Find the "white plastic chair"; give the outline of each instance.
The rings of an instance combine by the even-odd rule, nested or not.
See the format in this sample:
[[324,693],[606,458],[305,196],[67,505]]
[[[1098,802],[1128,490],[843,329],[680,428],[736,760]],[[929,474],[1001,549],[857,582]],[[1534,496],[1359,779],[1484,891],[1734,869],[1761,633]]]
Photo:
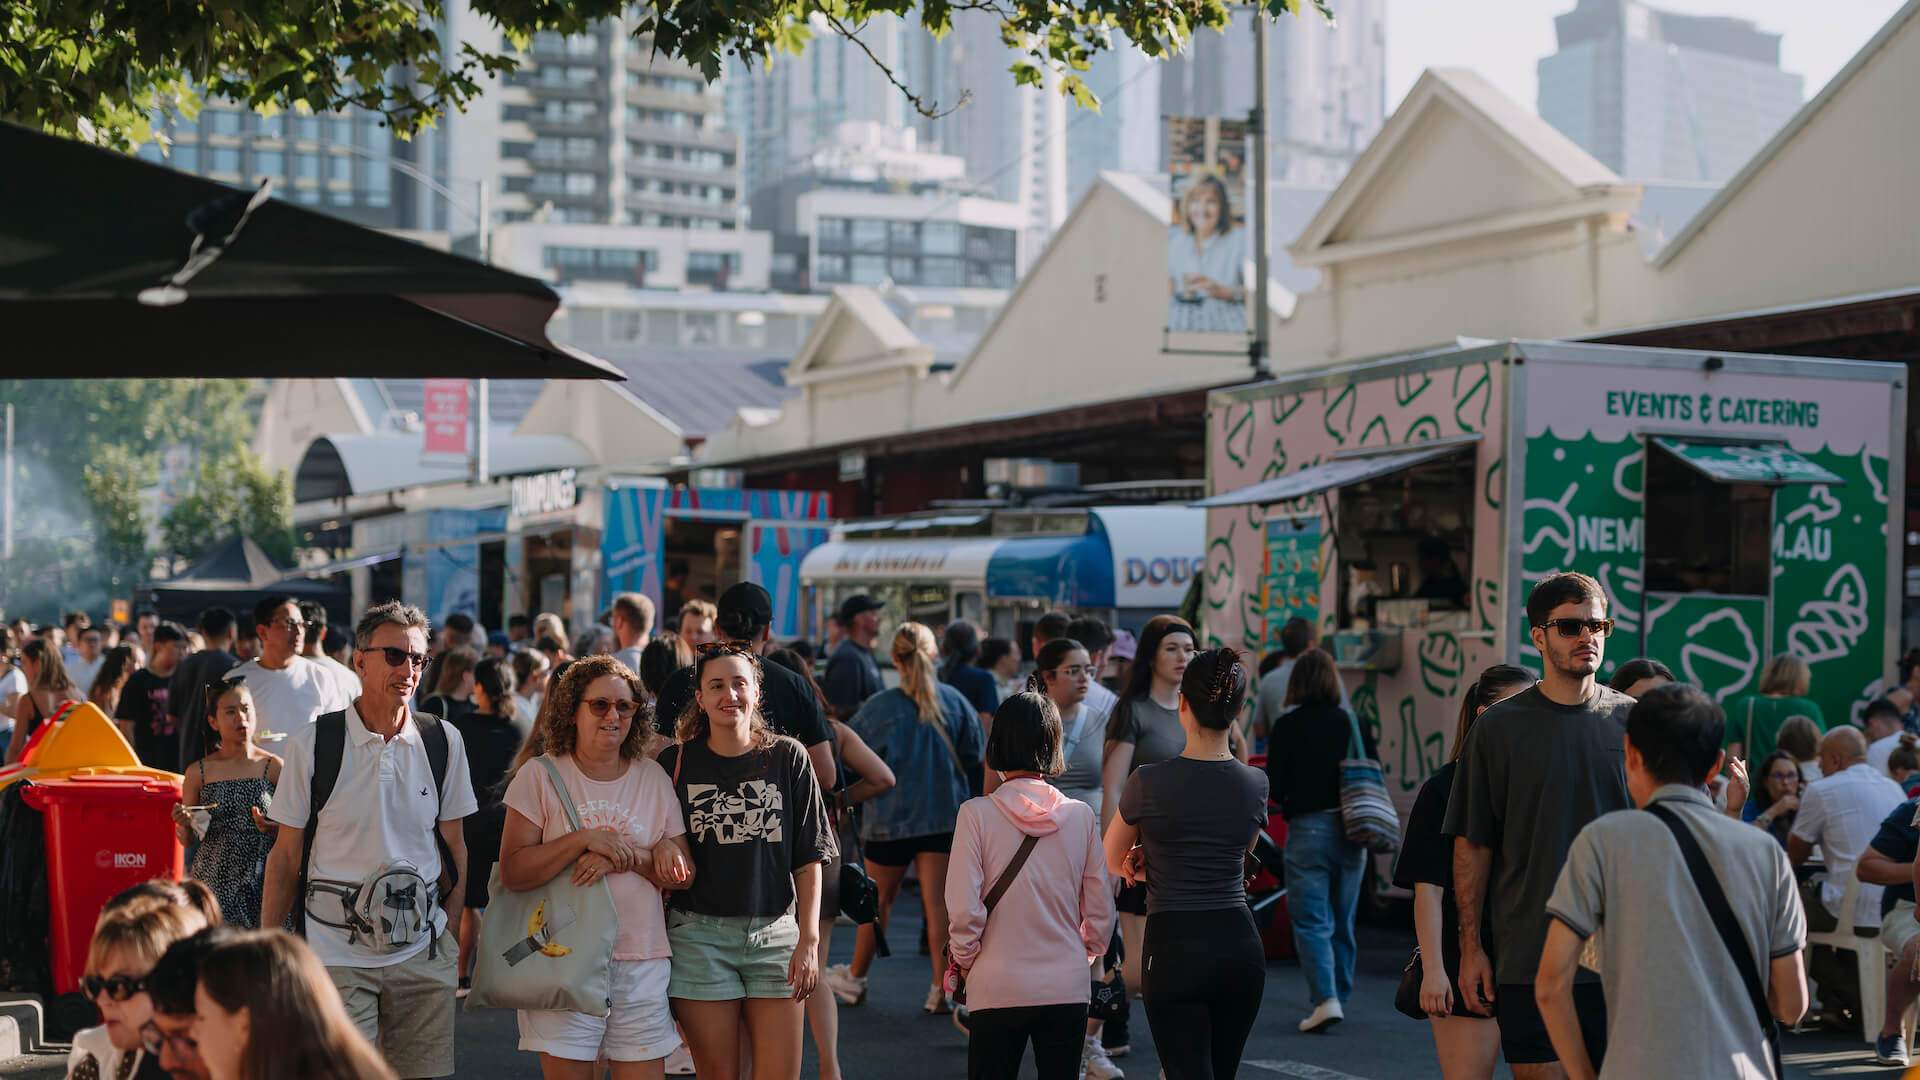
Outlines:
[[1873,1043],[1884,1022],[1886,984],[1886,950],[1877,937],[1859,937],[1853,924],[1860,884],[1850,868],[1843,877],[1828,879],[1845,887],[1835,930],[1821,932],[1808,932],[1807,948],[1819,945],[1852,952],[1856,957],[1861,1003],[1861,1019],[1866,1042]]

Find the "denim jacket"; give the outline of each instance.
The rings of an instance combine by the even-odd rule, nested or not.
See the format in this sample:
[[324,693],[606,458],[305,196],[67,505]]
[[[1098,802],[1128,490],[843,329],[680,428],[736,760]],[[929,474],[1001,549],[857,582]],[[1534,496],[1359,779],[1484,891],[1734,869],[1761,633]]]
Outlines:
[[[863,805],[861,836],[864,841],[888,841],[953,832],[960,805],[972,795],[967,784],[958,771],[938,731],[921,721],[913,700],[898,687],[873,696],[862,706],[848,723],[893,771],[897,779],[896,787]],[[960,692],[947,684],[937,684],[938,703],[956,750],[965,766],[974,767],[984,758],[984,738],[977,712]]]

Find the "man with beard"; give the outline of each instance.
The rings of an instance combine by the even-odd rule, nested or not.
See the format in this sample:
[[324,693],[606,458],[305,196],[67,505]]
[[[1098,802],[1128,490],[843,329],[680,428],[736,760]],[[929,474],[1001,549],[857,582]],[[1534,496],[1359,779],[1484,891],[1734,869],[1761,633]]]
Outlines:
[[[1527,602],[1531,641],[1541,658],[1544,676],[1536,685],[1489,708],[1472,727],[1462,748],[1444,830],[1455,838],[1454,865],[1461,948],[1459,986],[1467,1008],[1481,1015],[1497,1014],[1504,1054],[1517,1080],[1556,1080],[1565,1076],[1535,1000],[1534,985],[1550,921],[1546,906],[1577,833],[1603,813],[1633,808],[1625,776],[1624,726],[1634,700],[1595,681],[1612,624],[1602,586],[1588,575],[1561,572],[1536,584]],[[1591,1060],[1598,1067],[1605,1050],[1606,1010],[1598,977],[1583,970],[1573,989],[1574,1004]],[[1482,946],[1480,923],[1484,913],[1493,938],[1497,971]]]

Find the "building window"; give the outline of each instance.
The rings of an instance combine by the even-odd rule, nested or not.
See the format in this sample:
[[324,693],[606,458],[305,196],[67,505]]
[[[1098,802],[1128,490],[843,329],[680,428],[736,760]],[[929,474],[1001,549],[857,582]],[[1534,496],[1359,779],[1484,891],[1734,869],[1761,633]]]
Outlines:
[[570,172],[565,175],[565,193],[574,196],[590,196],[594,194],[597,188],[596,178],[592,173],[576,172]]
[[342,154],[330,157],[330,179],[337,182],[350,183],[352,179],[353,168],[352,159],[346,155]]
[[279,139],[285,136],[285,118],[283,114],[277,114],[273,116],[256,116],[258,134],[262,137],[272,139]]
[[888,268],[889,277],[897,284],[920,284],[916,258],[905,256],[891,256],[888,261]]
[[927,257],[920,260],[920,274],[918,283],[927,286],[959,287],[965,283],[965,271],[963,261],[957,258],[937,257]]
[[253,155],[255,177],[282,177],[285,173],[285,161],[283,152],[275,150],[271,151],[256,150]]
[[916,253],[919,245],[917,223],[909,221],[895,221],[888,224],[888,233],[891,250],[898,253]]
[[321,199],[321,192],[318,188],[309,187],[296,189],[293,197],[299,202],[310,205],[319,203]]
[[822,250],[844,249],[850,241],[850,233],[851,223],[847,218],[823,217],[818,219],[816,227],[817,239]]
[[240,153],[236,148],[216,147],[211,149],[210,172],[221,174],[237,174],[240,170]]
[[853,219],[851,229],[851,238],[854,250],[864,252],[882,252],[886,250],[889,223],[883,220],[873,219]]
[[720,339],[719,312],[707,312],[689,311],[680,313],[680,345],[689,347],[719,345]]
[[321,157],[315,153],[302,153],[296,155],[295,159],[298,178],[309,180],[318,180],[321,175]]
[[622,343],[632,343],[640,341],[645,327],[644,313],[637,310],[612,310],[607,312],[607,341]]
[[844,283],[849,280],[848,257],[842,254],[831,254],[822,252],[815,261],[814,276],[818,283]]
[[853,284],[868,285],[879,285],[886,279],[886,258],[882,255],[874,255],[856,254],[850,260],[850,278]]
[[753,311],[738,313],[732,320],[730,344],[735,347],[757,349],[766,348],[768,337],[767,317],[763,312]]
[[196,146],[175,144],[171,152],[173,166],[181,171],[192,172],[197,172],[199,167],[199,152]]
[[964,234],[962,225],[952,222],[924,222],[920,228],[921,250],[924,254],[958,256],[964,252]]
[[738,275],[740,264],[739,252],[702,251],[693,251],[688,254],[686,276],[688,284],[709,286],[718,289],[725,289],[732,278]]
[[341,206],[351,206],[354,202],[353,191],[348,188],[338,188],[328,191],[328,200],[332,205]]
[[210,112],[209,130],[214,134],[227,135],[238,135],[241,129],[241,118],[239,112],[223,109]]
[[601,248],[550,245],[543,248],[543,265],[554,272],[561,282],[584,280],[618,281],[639,285],[644,285],[647,272],[657,270],[657,252],[645,249]]
[[320,117],[309,115],[295,117],[293,125],[295,136],[298,140],[310,142],[317,142],[322,139]]

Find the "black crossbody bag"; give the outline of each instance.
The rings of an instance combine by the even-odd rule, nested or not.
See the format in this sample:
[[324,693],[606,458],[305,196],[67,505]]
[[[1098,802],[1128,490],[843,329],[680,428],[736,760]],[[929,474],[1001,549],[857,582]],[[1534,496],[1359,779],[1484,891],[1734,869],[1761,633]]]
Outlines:
[[1697,840],[1675,812],[1656,802],[1644,808],[1665,824],[1672,833],[1700,896],[1740,975],[1766,1041],[1775,1076],[1781,1080],[1785,1077],[1779,1047],[1779,1027],[1767,1000],[1765,985],[1753,958],[1753,954],[1726,896]]

